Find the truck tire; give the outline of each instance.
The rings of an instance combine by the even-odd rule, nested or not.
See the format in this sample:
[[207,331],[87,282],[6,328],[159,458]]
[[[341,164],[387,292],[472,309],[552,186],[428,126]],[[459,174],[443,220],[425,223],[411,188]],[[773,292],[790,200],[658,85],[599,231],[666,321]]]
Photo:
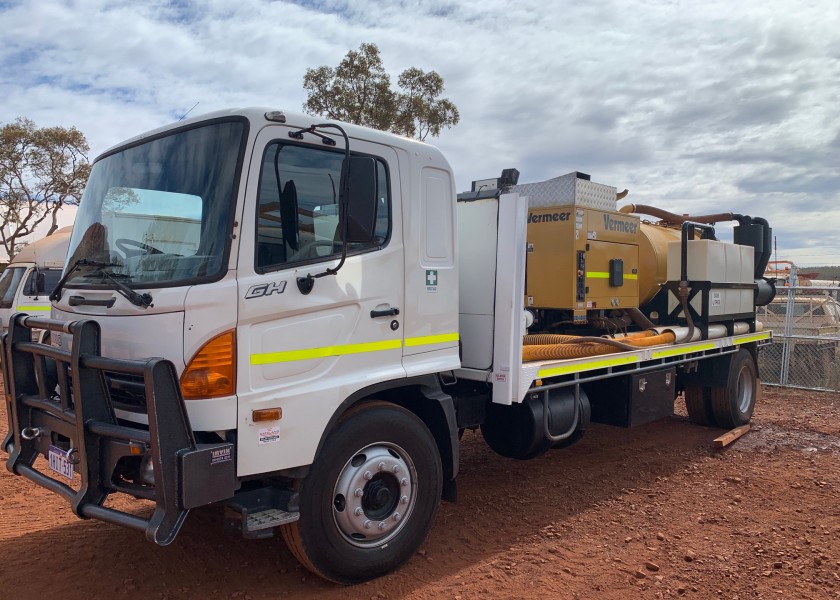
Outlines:
[[684,391],[684,397],[689,420],[692,423],[703,426],[711,427],[716,425],[715,416],[712,407],[711,395],[712,393],[710,387],[692,384],[686,384]]
[[718,427],[731,428],[746,424],[750,421],[758,395],[758,382],[756,365],[751,353],[743,348],[732,356],[725,386],[711,389],[711,401],[714,417]]
[[442,467],[438,449],[433,436],[424,423],[412,413],[398,406],[382,402],[366,404],[342,419],[330,435],[300,489],[301,515],[297,522],[281,527],[281,534],[292,553],[307,569],[324,578],[342,584],[360,583],[391,572],[409,559],[424,540],[439,506],[442,490]]

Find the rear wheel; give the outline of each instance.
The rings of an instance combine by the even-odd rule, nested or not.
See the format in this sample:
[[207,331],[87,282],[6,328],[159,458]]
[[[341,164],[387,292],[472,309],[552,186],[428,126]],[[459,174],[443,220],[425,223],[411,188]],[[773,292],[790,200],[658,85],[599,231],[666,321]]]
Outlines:
[[302,564],[321,577],[343,584],[358,583],[386,574],[407,561],[420,546],[437,511],[442,490],[442,467],[434,438],[423,422],[413,414],[398,406],[377,402],[360,408],[342,420],[330,436],[303,483],[300,496],[301,520],[281,528],[282,535],[291,551]]
[[704,386],[690,384],[685,386],[684,393],[684,397],[689,420],[692,423],[704,426],[715,426],[716,423],[711,400],[711,388]]
[[711,389],[711,402],[714,416],[718,426],[731,428],[746,424],[750,421],[758,395],[758,388],[759,384],[755,362],[751,353],[743,348],[732,356],[729,370],[725,387]]

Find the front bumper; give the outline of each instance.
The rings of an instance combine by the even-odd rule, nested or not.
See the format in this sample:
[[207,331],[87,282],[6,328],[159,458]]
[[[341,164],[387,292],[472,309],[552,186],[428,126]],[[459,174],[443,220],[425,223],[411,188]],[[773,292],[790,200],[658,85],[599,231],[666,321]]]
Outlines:
[[[234,445],[226,442],[197,444],[188,418],[174,365],[166,359],[120,360],[101,357],[99,324],[92,320],[65,322],[14,314],[2,339],[2,362],[9,428],[2,447],[9,453],[6,468],[68,499],[75,514],[82,518],[92,518],[144,531],[148,540],[164,546],[173,541],[191,508],[231,498],[236,488]],[[109,386],[110,376],[142,377],[149,426],[120,422],[115,415]],[[63,449],[81,480],[79,491],[33,466],[39,455],[47,457],[50,447]],[[109,494],[118,492],[155,501],[155,510],[149,518],[103,506]],[[132,482],[123,477],[126,461],[138,462],[145,459],[153,465],[153,486]],[[72,337],[70,351],[31,341],[31,330],[37,328]]]

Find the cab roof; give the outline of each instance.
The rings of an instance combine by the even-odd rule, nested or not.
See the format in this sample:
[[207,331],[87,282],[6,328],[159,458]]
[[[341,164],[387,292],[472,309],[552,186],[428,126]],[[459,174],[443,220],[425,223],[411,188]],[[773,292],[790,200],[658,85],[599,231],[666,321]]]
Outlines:
[[[443,156],[435,146],[406,137],[345,122],[268,107],[248,107],[244,108],[233,108],[211,112],[168,124],[133,137],[113,146],[97,157],[96,161],[124,147],[132,145],[148,138],[158,136],[168,132],[213,120],[237,117],[245,117],[251,125],[250,137],[255,137],[259,130],[266,126],[282,124],[276,117],[269,119],[267,115],[282,115],[285,119],[285,125],[298,129],[306,128],[314,124],[331,123],[341,126],[349,137],[401,148],[411,152],[417,152],[443,159]],[[336,138],[339,147],[343,146],[340,135],[334,129],[321,132]]]

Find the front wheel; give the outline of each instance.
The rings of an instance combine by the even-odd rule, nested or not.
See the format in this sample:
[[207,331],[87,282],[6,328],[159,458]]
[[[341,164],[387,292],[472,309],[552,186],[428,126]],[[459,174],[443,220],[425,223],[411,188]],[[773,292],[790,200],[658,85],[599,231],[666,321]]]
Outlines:
[[343,418],[330,436],[303,483],[300,495],[301,510],[300,521],[281,527],[282,535],[291,551],[304,566],[321,577],[343,584],[357,583],[381,576],[397,568],[414,554],[424,539],[438,508],[442,489],[442,466],[434,438],[420,418],[399,406],[378,402],[362,406]]

